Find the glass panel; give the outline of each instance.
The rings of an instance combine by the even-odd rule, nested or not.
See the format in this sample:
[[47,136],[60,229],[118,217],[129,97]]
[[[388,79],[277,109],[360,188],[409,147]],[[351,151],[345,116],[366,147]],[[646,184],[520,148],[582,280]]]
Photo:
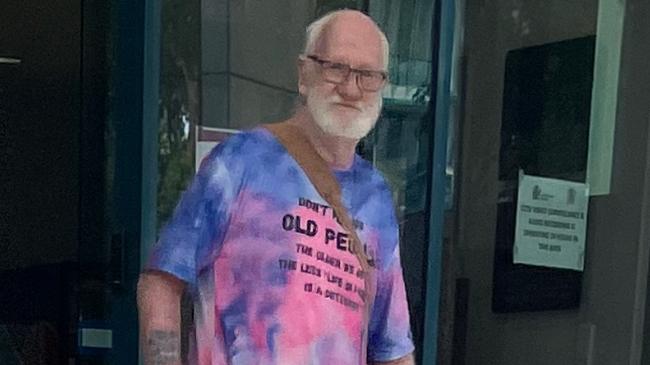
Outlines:
[[165,0],[162,4],[160,97],[159,152],[158,162],[159,176],[157,206],[157,223],[158,229],[168,219],[176,204],[180,194],[185,188],[194,171],[194,127],[201,118],[200,97],[201,37],[200,0],[177,1]]
[[115,29],[112,17],[113,3],[98,1],[84,2],[30,0],[4,3],[0,16],[3,32],[0,43],[0,120],[2,181],[0,211],[0,364],[102,364],[106,362],[105,352],[88,353],[79,341],[82,326],[101,326],[110,328],[108,271],[110,235],[104,231],[114,223],[112,201],[106,198],[113,193],[114,160],[112,124],[107,115],[114,93],[108,89],[109,76],[114,60],[111,50],[111,31]]
[[390,84],[384,89],[384,107],[381,118],[375,129],[364,142],[362,155],[372,162],[384,175],[391,186],[400,226],[402,263],[407,289],[414,341],[419,355],[422,349],[424,325],[424,296],[426,291],[425,274],[428,243],[426,239],[428,230],[427,205],[430,186],[430,162],[433,119],[430,96],[431,90],[432,49],[431,32],[433,13],[433,0],[398,1],[373,1],[369,5],[369,13],[383,29],[391,43],[390,64]]

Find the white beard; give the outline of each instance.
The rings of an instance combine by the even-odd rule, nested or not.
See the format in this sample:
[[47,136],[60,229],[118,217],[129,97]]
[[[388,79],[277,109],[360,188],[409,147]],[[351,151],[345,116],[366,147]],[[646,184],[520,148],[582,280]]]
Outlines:
[[371,104],[363,106],[357,116],[353,117],[346,117],[343,115],[337,115],[337,110],[332,110],[333,104],[342,100],[337,94],[328,101],[326,97],[319,95],[318,91],[311,89],[307,94],[307,108],[318,127],[325,133],[334,136],[358,140],[366,136],[372,129],[376,123],[381,111],[383,100],[379,94],[376,101]]

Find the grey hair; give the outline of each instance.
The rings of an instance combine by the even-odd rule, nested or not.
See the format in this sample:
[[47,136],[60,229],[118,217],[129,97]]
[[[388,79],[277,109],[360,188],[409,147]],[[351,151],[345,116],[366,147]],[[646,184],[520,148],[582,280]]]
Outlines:
[[[320,39],[323,31],[330,22],[343,13],[352,11],[348,9],[344,9],[340,10],[336,10],[328,13],[309,24],[306,30],[305,47],[304,45],[303,55],[308,55],[313,53],[315,49],[317,41]],[[384,67],[388,70],[390,48],[388,40],[386,36],[376,23],[369,17],[368,17],[375,25],[380,36],[382,47],[382,52]],[[367,17],[367,15],[360,13],[361,14]]]

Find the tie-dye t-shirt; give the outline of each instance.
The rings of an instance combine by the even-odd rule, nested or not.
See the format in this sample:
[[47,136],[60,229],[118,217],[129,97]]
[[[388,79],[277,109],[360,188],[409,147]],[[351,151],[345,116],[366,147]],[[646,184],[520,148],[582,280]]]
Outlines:
[[[197,175],[178,205],[172,218],[163,231],[148,264],[148,268],[168,272],[187,282],[195,297],[195,336],[192,348],[192,364],[277,365],[362,365],[362,319],[365,306],[359,291],[364,289],[364,280],[356,256],[350,252],[348,237],[330,208],[320,196],[295,161],[267,130],[259,128],[232,137],[218,146],[205,158]],[[370,313],[367,354],[371,361],[386,361],[403,357],[413,351],[405,291],[398,249],[398,230],[390,191],[380,174],[360,157],[356,156],[353,165],[349,170],[334,172],[342,188],[343,200],[351,215],[368,254],[375,264],[374,276],[376,292]]]

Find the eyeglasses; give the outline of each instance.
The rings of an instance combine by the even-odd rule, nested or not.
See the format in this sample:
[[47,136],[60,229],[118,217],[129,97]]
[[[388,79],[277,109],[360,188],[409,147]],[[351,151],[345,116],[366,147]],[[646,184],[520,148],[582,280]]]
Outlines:
[[341,84],[345,82],[353,71],[358,76],[356,81],[362,90],[372,92],[380,90],[384,85],[388,77],[387,73],[383,71],[363,70],[353,68],[346,64],[333,62],[321,59],[314,55],[306,55],[307,58],[319,64],[322,70],[322,75],[324,80],[337,84]]

